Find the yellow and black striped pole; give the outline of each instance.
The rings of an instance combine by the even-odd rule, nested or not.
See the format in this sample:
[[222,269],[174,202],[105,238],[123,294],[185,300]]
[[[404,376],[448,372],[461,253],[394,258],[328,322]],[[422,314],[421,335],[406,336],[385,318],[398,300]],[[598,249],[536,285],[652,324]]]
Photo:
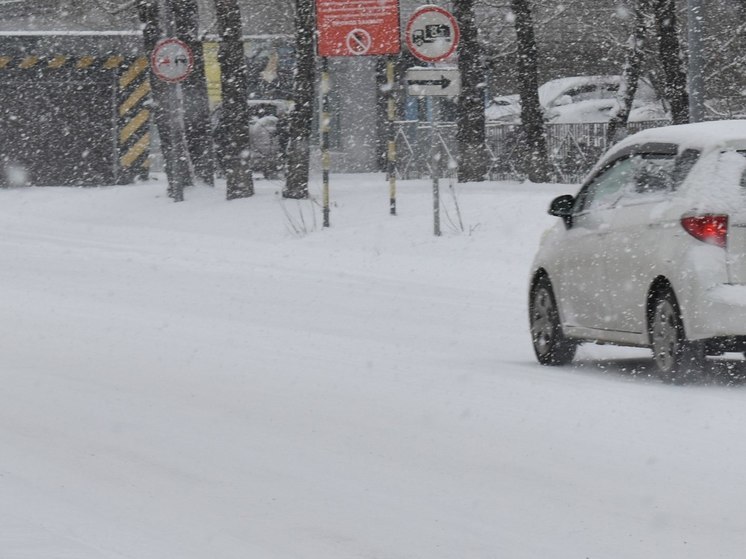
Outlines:
[[147,58],[141,57],[133,60],[131,64],[125,68],[119,78],[119,101],[118,111],[119,123],[118,127],[119,133],[118,143],[119,147],[119,167],[127,175],[131,169],[141,175],[146,171],[149,165],[150,131],[150,111],[148,107],[151,91],[148,71],[149,67]]
[[387,159],[387,171],[389,184],[390,210],[390,215],[396,215],[396,144],[395,127],[394,123],[396,116],[396,108],[394,88],[394,59],[389,55],[386,66],[387,100],[388,140]]
[[322,168],[322,190],[323,212],[323,227],[330,227],[330,194],[329,190],[330,160],[329,138],[330,126],[329,99],[330,84],[328,62],[328,57],[322,57],[321,62],[321,83],[322,107],[320,123]]

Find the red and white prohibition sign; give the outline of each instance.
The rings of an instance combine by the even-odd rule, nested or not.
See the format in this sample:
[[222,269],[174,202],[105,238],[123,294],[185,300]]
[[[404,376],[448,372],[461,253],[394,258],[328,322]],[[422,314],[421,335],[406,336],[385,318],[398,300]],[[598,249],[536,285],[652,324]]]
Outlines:
[[412,55],[425,62],[437,62],[445,60],[455,53],[460,37],[459,27],[455,17],[448,11],[437,6],[427,5],[416,9],[408,21],[405,33],[406,43]]
[[319,56],[326,57],[398,54],[401,49],[399,18],[399,0],[316,0],[316,23],[318,35],[317,47]]
[[156,77],[164,81],[171,83],[176,83],[184,80],[192,71],[194,64],[194,59],[192,51],[187,44],[176,38],[168,38],[159,41],[155,46],[151,54],[151,68]]
[[354,55],[363,55],[367,54],[371,47],[372,43],[372,39],[370,33],[363,29],[354,29],[347,34],[346,41],[346,45],[349,52]]

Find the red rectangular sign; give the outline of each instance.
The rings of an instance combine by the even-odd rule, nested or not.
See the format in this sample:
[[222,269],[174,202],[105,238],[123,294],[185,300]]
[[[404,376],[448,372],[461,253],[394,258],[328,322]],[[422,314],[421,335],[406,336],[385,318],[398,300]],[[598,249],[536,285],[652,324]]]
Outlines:
[[318,55],[324,57],[396,54],[400,52],[400,37],[399,4],[398,0],[316,0],[318,43]]

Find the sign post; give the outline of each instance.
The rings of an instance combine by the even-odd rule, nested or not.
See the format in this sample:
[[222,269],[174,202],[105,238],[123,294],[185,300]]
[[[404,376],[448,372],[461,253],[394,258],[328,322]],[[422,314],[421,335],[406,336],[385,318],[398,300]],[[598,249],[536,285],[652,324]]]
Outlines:
[[[451,12],[436,6],[428,5],[417,8],[408,21],[405,33],[406,43],[411,53],[418,59],[428,63],[440,62],[449,58],[456,50],[460,36],[458,24]],[[449,68],[412,68],[407,72],[406,79],[409,95],[426,96],[457,96],[460,92],[460,75],[457,69]],[[428,117],[431,133],[431,172],[433,184],[433,204],[434,236],[441,236],[440,215],[439,174],[441,165],[436,125],[433,106]]]
[[386,61],[386,76],[387,118],[387,172],[389,184],[389,210],[391,215],[396,215],[396,139],[395,121],[396,117],[396,104],[394,95],[395,67],[393,57],[389,55]]
[[[330,166],[328,97],[329,87],[328,57],[348,56],[391,55],[400,53],[401,47],[399,20],[399,0],[316,0],[316,13],[318,38],[317,43],[318,54],[322,59],[322,103],[321,136],[323,177],[324,226],[329,227],[329,172]],[[395,155],[390,142],[388,151],[390,191],[395,193],[395,184],[390,182],[394,180],[391,168]],[[392,105],[389,101],[389,120],[393,122]],[[395,203],[391,201],[391,212],[395,215]],[[393,131],[393,123],[390,127]]]
[[330,119],[329,108],[329,96],[330,82],[327,57],[323,57],[322,62],[320,86],[322,95],[322,100],[320,124],[321,140],[322,172],[322,197],[323,219],[323,227],[330,227],[330,169],[331,163],[330,159],[329,140]]
[[[414,96],[421,96],[450,97],[457,96],[460,92],[460,74],[457,68],[410,68],[407,72],[405,78],[408,94]],[[431,171],[433,182],[434,233],[436,237],[441,235],[440,222],[440,207],[439,174],[442,165],[434,112],[431,107],[429,114],[429,119],[431,138]]]
[[[169,165],[175,177],[172,185],[169,179],[169,196],[175,201],[183,201],[184,185],[191,178],[183,175],[181,161],[189,161],[186,143],[186,135],[183,120],[183,100],[180,82],[187,78],[194,68],[194,59],[192,51],[187,44],[177,38],[167,38],[157,42],[151,53],[150,61],[153,73],[159,80],[176,85],[175,89],[169,92],[168,99],[168,110],[170,117],[170,128],[169,132],[171,149],[168,150]],[[186,174],[192,173],[187,166]]]

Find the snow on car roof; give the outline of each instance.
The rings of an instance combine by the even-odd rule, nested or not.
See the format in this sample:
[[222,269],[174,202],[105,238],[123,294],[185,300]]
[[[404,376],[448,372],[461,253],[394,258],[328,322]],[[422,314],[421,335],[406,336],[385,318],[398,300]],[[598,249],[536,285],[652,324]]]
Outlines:
[[611,154],[633,145],[653,142],[660,143],[669,143],[679,145],[679,152],[688,149],[697,149],[701,151],[707,151],[728,146],[741,146],[746,147],[746,120],[723,120],[661,127],[647,129],[627,137],[616,145],[608,152]]
[[620,152],[636,145],[651,144],[676,144],[679,153],[687,149],[694,149],[704,152],[731,147],[746,149],[746,120],[723,120],[650,128],[633,134],[622,140],[609,149],[606,153],[593,167],[586,176],[586,180],[595,174]]
[[[602,89],[596,91],[594,97],[601,99],[615,98],[617,89],[622,85],[622,77],[618,75],[589,75],[585,76],[576,76],[559,78],[548,81],[537,88],[541,105],[547,107],[559,97],[573,89],[585,86],[601,86]],[[636,100],[643,102],[657,102],[659,98],[650,82],[647,78],[641,77],[637,85]]]
[[578,76],[558,78],[549,81],[543,84],[538,88],[538,92],[541,104],[545,106],[568,89],[574,87],[591,84],[619,84],[621,80],[620,76],[616,75],[595,75],[591,76]]

